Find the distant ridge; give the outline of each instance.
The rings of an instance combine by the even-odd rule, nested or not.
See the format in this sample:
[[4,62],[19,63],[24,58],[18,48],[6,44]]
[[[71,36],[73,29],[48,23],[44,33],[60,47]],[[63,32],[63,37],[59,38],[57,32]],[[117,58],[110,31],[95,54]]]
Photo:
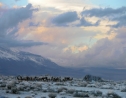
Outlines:
[[1,47],[0,45],[0,74],[5,75],[40,75],[47,74],[55,76],[64,76],[81,77],[81,78],[83,77],[87,74],[90,74],[94,76],[99,76],[105,79],[116,80],[126,80],[126,75],[125,77],[126,71],[126,69],[119,69],[103,67],[92,67],[74,68],[67,68],[60,66],[54,62],[50,60],[39,55],[34,54],[27,52],[25,52],[17,50],[10,49],[6,47]]

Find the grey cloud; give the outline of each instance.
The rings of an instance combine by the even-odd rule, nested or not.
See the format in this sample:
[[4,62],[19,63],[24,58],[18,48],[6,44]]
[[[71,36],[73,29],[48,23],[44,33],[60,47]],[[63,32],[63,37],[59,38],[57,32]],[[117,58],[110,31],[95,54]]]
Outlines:
[[[126,39],[125,41],[126,36],[126,32],[118,31],[120,33],[117,33],[116,37],[110,40],[108,38],[104,38],[99,40],[91,47],[88,48],[90,49],[77,53],[74,54],[70,51],[65,51],[67,52],[62,51],[62,49],[68,46],[63,46],[61,43],[61,46],[56,45],[55,48],[53,45],[53,47],[49,45],[45,46],[42,46],[42,48],[38,48],[37,51],[35,47],[32,51],[36,52],[36,53],[40,54],[40,50],[46,51],[41,55],[47,56],[54,61],[60,65],[65,66],[86,67],[105,67],[122,68],[126,68]],[[59,54],[60,55],[55,55],[55,54]]]
[[80,23],[75,26],[98,26],[100,22],[99,19],[96,23],[92,24],[92,23],[87,21],[87,20],[84,19],[86,18],[81,18],[80,21]]
[[[52,52],[52,51],[50,46],[46,46],[49,48],[44,49],[48,51],[46,55],[51,58],[56,60],[54,60],[54,61],[61,65],[66,66],[87,67],[105,67],[122,68],[126,68],[126,39],[125,41],[126,36],[126,32],[118,31],[120,33],[117,33],[116,37],[111,40],[107,39],[109,38],[104,38],[99,40],[91,47],[89,47],[89,49],[85,51],[74,54],[70,51],[63,52],[56,48],[57,50]],[[61,54],[63,55],[55,55],[56,53]],[[45,56],[45,53],[44,54]]]
[[92,24],[84,19],[85,18],[81,18],[80,20],[80,24],[77,24],[77,26],[91,26]]
[[85,10],[80,14],[83,16],[87,17],[91,17],[95,16],[101,18],[101,17],[105,17],[109,18],[109,20],[115,21],[119,22],[115,25],[112,25],[112,27],[117,27],[115,28],[119,27],[126,26],[126,21],[125,23],[126,15],[126,7],[123,7],[115,9],[111,8],[103,8],[105,9],[101,8],[95,8],[87,10]]
[[115,25],[112,26],[117,28],[118,27],[126,26],[126,15],[121,15],[123,16],[113,18],[112,20],[117,21],[119,22]]
[[84,17],[80,18],[78,17],[77,12],[73,11],[75,12],[68,12],[61,14],[57,16],[52,19],[52,23],[58,26],[69,26],[68,22],[69,23],[71,23],[78,20],[80,23],[72,25],[75,26],[95,26],[99,25],[99,24],[100,21],[95,22],[97,23],[92,24],[92,23],[87,21]]
[[120,34],[118,34],[117,33],[116,38],[121,39],[122,39],[122,40],[126,38],[126,32],[120,32]]
[[126,47],[125,49],[126,45],[126,39],[125,41],[126,32],[119,32],[115,38],[111,40],[110,40],[107,38],[102,39],[100,40],[85,52],[84,52],[80,54],[80,58],[78,60],[79,64],[78,62],[78,65],[83,66],[97,66],[101,67],[99,66],[104,67],[102,66],[107,67],[116,67],[116,68],[120,67],[125,68],[126,66]]
[[114,15],[124,14],[126,11],[126,7],[122,7],[120,8],[115,9],[111,8],[95,8],[87,10],[84,10],[81,14],[81,15],[88,16],[93,17],[91,16],[101,17],[108,16],[106,17]]
[[24,20],[28,19],[28,18],[32,17],[33,12],[37,10],[36,9],[32,9],[32,5],[30,4],[29,4],[25,7],[24,7],[16,9],[8,9],[7,11],[3,12],[0,18],[0,28],[1,32],[0,30],[0,35],[5,36],[7,34],[7,30],[10,28],[12,28],[16,26],[21,22]]
[[0,39],[0,46],[4,46],[13,47],[29,47],[41,45],[47,45],[47,43],[40,42],[36,42],[31,40],[18,40],[7,38],[9,39],[1,38]]
[[63,25],[64,26],[68,24],[66,23],[70,23],[75,21],[79,19],[78,18],[77,12],[73,11],[75,12],[68,12],[61,14],[57,16],[52,19],[52,23],[56,24],[54,25],[62,26]]
[[39,26],[40,25],[39,21],[38,23],[31,22],[30,21],[29,26]]
[[19,29],[17,26],[18,26],[18,24],[27,19],[32,18],[32,16],[33,12],[39,10],[35,8],[33,8],[31,4],[29,4],[25,7],[24,7],[13,9],[15,8],[7,9],[1,8],[0,11],[0,15],[1,13],[0,18],[0,45],[12,47],[28,47],[33,46],[47,44],[42,42],[38,42],[23,40],[18,40],[16,39],[18,35],[17,33]]

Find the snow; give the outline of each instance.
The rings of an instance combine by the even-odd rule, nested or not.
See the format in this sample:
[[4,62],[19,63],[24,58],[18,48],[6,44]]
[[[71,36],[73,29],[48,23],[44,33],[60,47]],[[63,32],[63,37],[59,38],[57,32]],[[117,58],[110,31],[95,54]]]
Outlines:
[[0,57],[1,59],[10,60],[20,61],[25,60],[29,60],[33,62],[34,62],[39,65],[43,65],[44,66],[43,64],[44,60],[47,60],[41,56],[26,52],[20,51],[16,49],[13,48],[9,49],[4,47],[0,47]]
[[9,53],[5,51],[0,50],[0,58],[4,58],[8,59],[19,60],[19,59],[16,55]]
[[[16,77],[10,76],[0,76],[0,94],[0,98],[2,98],[1,96],[2,96],[10,98],[19,98],[17,97],[23,98],[28,97],[28,96],[32,98],[40,98],[44,97],[49,98],[48,95],[51,94],[56,94],[56,98],[73,98],[73,94],[73,93],[78,92],[78,94],[89,93],[87,94],[91,96],[88,98],[104,98],[103,96],[105,96],[109,93],[115,93],[122,97],[122,98],[126,98],[126,92],[121,92],[122,88],[126,88],[125,81],[115,82],[87,82],[79,79],[78,81],[77,78],[75,82],[75,80],[63,82],[55,82],[49,81],[51,82],[35,81],[20,81],[15,78]],[[13,87],[14,88],[16,87],[19,92],[15,94],[14,94],[11,92],[10,92]],[[95,97],[93,95],[93,93],[97,93],[98,92],[102,92],[102,96],[101,96]],[[78,84],[82,83],[87,84],[85,87],[83,87]],[[11,89],[7,88],[8,85],[11,85],[12,88]],[[2,84],[4,84],[7,86],[2,86]],[[6,92],[9,91],[8,93]],[[74,98],[78,98],[76,97],[75,97]],[[60,85],[57,85],[58,84]],[[117,88],[119,89],[116,89]]]

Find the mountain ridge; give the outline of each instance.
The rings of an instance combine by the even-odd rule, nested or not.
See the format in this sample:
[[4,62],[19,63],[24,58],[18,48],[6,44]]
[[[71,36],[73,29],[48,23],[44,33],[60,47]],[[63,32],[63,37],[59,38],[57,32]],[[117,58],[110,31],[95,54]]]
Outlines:
[[[39,55],[33,54],[28,52],[20,51],[16,51],[16,52],[11,50],[11,49],[3,47],[0,47],[0,70],[1,68],[0,73],[1,71],[4,75],[4,73],[13,74],[11,73],[19,74],[17,73],[22,74],[24,72],[25,74],[29,73],[27,74],[33,74],[46,73],[45,69],[46,70],[54,70],[56,71],[56,69],[63,68],[59,66],[55,63],[50,60]],[[19,70],[22,69],[22,72]],[[27,71],[24,69],[28,69]],[[41,72],[41,70],[43,71],[45,72]],[[48,71],[46,72],[49,73]]]
[[0,45],[0,74],[7,75],[39,75],[48,74],[56,76],[66,76],[79,77],[83,77],[87,74],[89,74],[102,77],[108,79],[121,80],[126,79],[126,76],[123,74],[126,74],[126,69],[121,70],[119,69],[103,67],[88,67],[78,68],[64,67],[60,66],[54,62],[49,59],[43,57],[39,55],[34,54],[27,52],[16,50],[10,49],[5,47],[1,47]]

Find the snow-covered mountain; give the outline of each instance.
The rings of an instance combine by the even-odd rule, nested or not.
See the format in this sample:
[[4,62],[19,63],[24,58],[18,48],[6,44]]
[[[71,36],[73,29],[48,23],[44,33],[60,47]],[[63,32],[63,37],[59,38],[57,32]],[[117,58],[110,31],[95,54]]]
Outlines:
[[20,50],[11,49],[4,47],[0,47],[0,74],[7,75],[39,75],[48,74],[56,76],[69,76],[80,77],[84,75],[84,71],[82,69],[72,68],[65,68],[58,65],[52,61],[39,55],[33,54],[28,52],[18,51]]
[[83,77],[87,74],[89,74],[102,77],[108,79],[121,80],[126,78],[126,76],[123,74],[126,74],[126,69],[119,69],[104,67],[93,67],[75,68],[65,68],[58,65],[52,61],[39,55],[34,54],[26,52],[20,51],[14,49],[10,49],[5,47],[1,47],[0,45],[0,74],[7,75],[39,75],[48,74],[56,76],[66,76],[79,77]]
[[14,75],[21,74],[28,74],[32,75],[33,73],[33,75],[38,74],[51,74],[55,75],[58,72],[60,71],[58,70],[63,68],[59,66],[55,63],[50,60],[39,55],[36,55],[31,53],[20,51],[15,50],[13,49],[9,49],[4,47],[0,47],[0,74],[8,74],[12,75],[16,74]]
[[[20,61],[18,62],[23,61],[23,62],[26,61],[30,61],[37,64],[38,65],[48,67],[55,67],[59,66],[50,60],[43,57],[39,55],[34,54],[26,52],[16,50],[12,49],[9,49],[4,47],[0,47],[0,59],[8,60],[9,61],[13,60],[14,61]],[[51,63],[52,65],[52,66],[49,64],[45,64],[47,63]]]

